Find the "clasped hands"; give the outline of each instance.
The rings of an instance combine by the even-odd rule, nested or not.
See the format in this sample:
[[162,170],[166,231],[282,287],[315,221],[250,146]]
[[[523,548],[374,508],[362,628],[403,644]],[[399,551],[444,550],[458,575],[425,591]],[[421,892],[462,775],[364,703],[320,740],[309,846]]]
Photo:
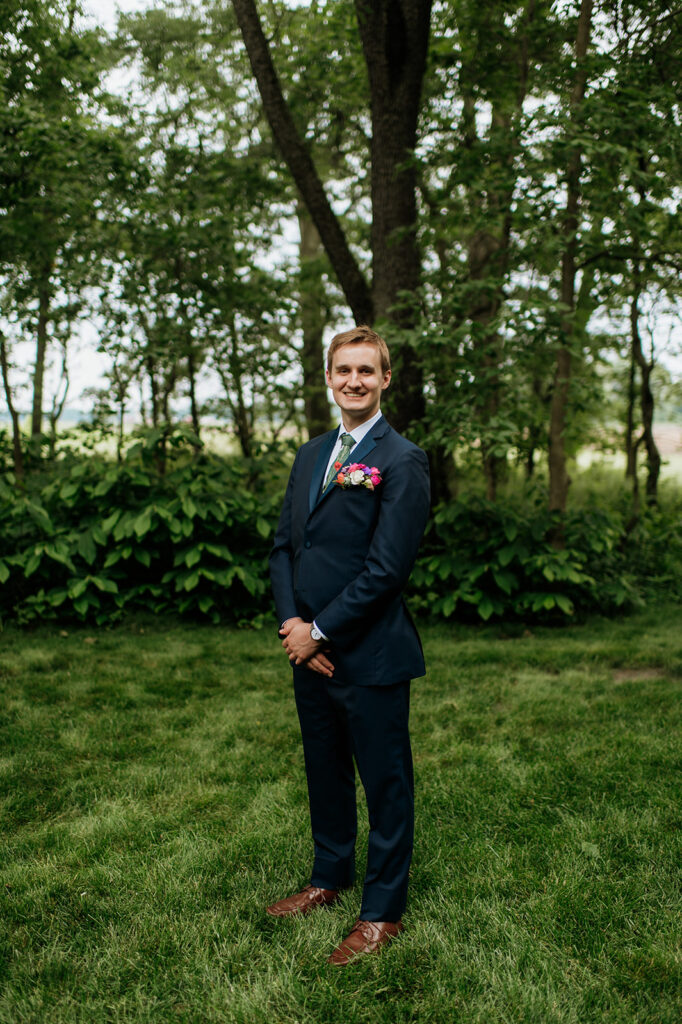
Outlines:
[[306,622],[301,617],[295,617],[286,620],[280,628],[279,635],[283,637],[282,644],[291,662],[297,665],[303,664],[319,674],[329,677],[333,675],[334,667],[322,649],[325,641],[316,641],[311,638],[310,631],[312,623]]

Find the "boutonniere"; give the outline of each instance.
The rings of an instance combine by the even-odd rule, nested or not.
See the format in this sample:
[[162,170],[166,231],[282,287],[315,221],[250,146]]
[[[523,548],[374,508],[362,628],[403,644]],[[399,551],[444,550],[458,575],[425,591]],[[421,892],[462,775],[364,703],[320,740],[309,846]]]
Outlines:
[[336,484],[344,488],[361,486],[366,488],[372,490],[381,483],[382,479],[379,469],[376,467],[369,467],[363,464],[354,463],[344,466],[338,461],[334,463],[334,467],[337,471]]

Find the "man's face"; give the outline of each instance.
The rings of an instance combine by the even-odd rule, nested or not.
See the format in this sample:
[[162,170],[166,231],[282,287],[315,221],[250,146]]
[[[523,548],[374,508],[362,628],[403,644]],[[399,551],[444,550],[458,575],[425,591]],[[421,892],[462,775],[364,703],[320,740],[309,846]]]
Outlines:
[[359,425],[369,419],[379,410],[382,391],[388,387],[391,377],[391,371],[382,372],[380,353],[376,346],[368,343],[348,343],[337,349],[333,356],[332,369],[326,372],[327,383],[332,392],[334,400],[341,410],[344,423],[348,427]]

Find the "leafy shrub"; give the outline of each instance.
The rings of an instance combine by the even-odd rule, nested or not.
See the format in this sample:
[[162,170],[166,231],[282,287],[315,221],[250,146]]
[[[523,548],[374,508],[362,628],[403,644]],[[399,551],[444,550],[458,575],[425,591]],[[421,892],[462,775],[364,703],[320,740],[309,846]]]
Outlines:
[[664,587],[667,596],[681,597],[682,541],[679,511],[675,506],[666,513],[649,509],[629,533],[625,510],[601,504],[575,510],[566,519],[564,550],[556,550],[547,539],[553,522],[549,513],[536,502],[498,504],[471,496],[437,508],[431,520],[411,582],[412,606],[419,610],[445,618],[510,618],[558,620],[574,614],[597,610],[608,614],[641,604],[647,595]]
[[176,458],[162,476],[158,470],[157,437],[135,446],[120,465],[93,456],[61,462],[47,480],[30,479],[26,493],[20,492],[9,474],[0,481],[0,614],[25,622],[60,617],[103,623],[118,618],[127,608],[207,616],[213,620],[252,621],[270,607],[267,567],[268,540],[276,520],[280,499],[248,479],[246,466],[210,456]]
[[[33,469],[22,492],[9,472],[0,477],[0,616],[23,623],[53,619],[108,623],[130,609],[204,617],[216,622],[260,623],[273,611],[266,563],[290,457],[265,456],[251,465],[195,451],[191,437],[180,429],[169,435],[152,431],[117,464],[93,454],[68,456]],[[558,552],[547,540],[552,521],[540,495],[512,493],[496,504],[472,494],[434,510],[409,588],[414,609],[442,618],[475,619],[507,618],[554,621],[595,610],[608,614],[640,604],[651,593],[682,598],[682,521],[680,496],[666,495],[661,510],[649,509],[632,526],[628,498],[612,482],[583,496],[566,521],[566,548]]]

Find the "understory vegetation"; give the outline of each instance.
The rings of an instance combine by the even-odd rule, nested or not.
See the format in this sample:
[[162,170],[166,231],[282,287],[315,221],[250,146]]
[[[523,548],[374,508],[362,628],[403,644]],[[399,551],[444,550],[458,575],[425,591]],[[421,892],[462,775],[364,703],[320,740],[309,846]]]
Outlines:
[[[19,488],[10,471],[0,476],[0,615],[6,621],[78,620],[103,625],[117,621],[124,613],[142,610],[260,626],[273,611],[266,564],[292,454],[285,445],[253,460],[220,456],[195,447],[192,433],[183,428],[170,433],[149,432],[127,450],[121,461],[65,452],[57,460],[39,462]],[[594,474],[565,521],[565,546],[557,548],[550,541],[553,519],[543,499],[542,489],[512,484],[497,502],[486,499],[474,488],[435,508],[411,582],[410,603],[416,611],[438,618],[466,620],[510,619],[560,622],[596,610],[609,613],[633,609],[657,593],[673,600],[682,596],[682,494],[672,486],[663,487],[660,503],[633,517],[630,499],[611,477]]]
[[[417,792],[417,838],[405,932],[387,951],[338,972],[324,960],[354,921],[361,897],[357,884],[338,904],[300,920],[273,921],[263,907],[306,882],[311,856],[305,777],[288,666],[274,634],[140,619],[108,629],[6,628],[0,672],[0,1020],[5,1024],[170,1024],[295,1024],[507,1024],[678,1024],[682,1014],[680,861],[682,781],[682,655],[678,606],[661,605],[615,621],[600,618],[561,630],[434,624],[423,629],[428,676],[413,684],[411,716]],[[367,824],[362,810],[357,864],[364,863]]]

